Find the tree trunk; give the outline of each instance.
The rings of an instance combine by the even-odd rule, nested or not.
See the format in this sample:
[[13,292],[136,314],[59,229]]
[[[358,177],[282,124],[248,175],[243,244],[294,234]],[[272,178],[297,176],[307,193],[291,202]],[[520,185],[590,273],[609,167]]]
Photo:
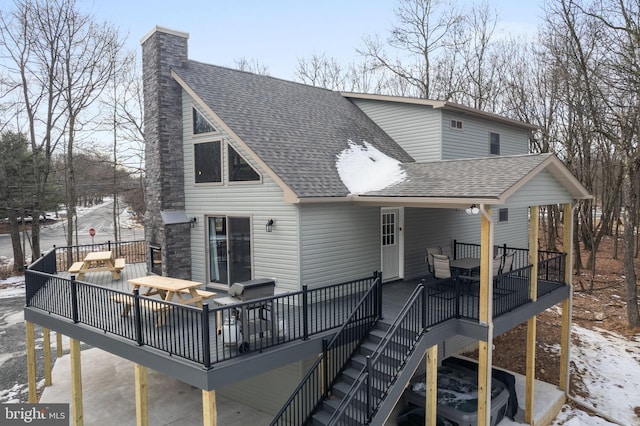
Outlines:
[[14,260],[14,265],[13,270],[18,273],[24,272],[24,253],[22,245],[20,239],[20,225],[17,221],[17,216],[13,209],[8,209],[8,218],[10,225],[10,234],[12,243]]
[[627,290],[627,314],[629,326],[633,328],[640,326],[640,314],[638,304],[637,280],[633,260],[634,246],[633,223],[631,215],[631,205],[626,205],[625,210],[624,237],[624,271]]

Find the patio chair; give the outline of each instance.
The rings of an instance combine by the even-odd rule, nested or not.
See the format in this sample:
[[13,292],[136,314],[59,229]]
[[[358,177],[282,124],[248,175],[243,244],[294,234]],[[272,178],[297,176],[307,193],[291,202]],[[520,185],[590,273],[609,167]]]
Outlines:
[[503,257],[503,261],[501,266],[500,271],[501,274],[509,272],[511,272],[513,267],[513,260],[515,255],[515,251],[510,251],[512,252],[506,253]]
[[446,279],[452,279],[450,264],[450,259],[448,256],[440,254],[435,254],[435,252],[432,256],[433,259],[434,277],[441,280]]
[[442,250],[440,246],[436,247],[426,248],[426,252],[425,261],[427,264],[427,268],[429,273],[434,274],[434,264],[433,255],[436,254],[442,255]]

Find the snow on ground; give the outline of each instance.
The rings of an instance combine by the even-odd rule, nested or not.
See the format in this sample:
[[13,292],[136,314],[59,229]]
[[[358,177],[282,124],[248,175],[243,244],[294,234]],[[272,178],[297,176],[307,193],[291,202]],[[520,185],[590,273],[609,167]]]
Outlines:
[[0,299],[6,298],[21,297],[25,297],[25,281],[24,274],[20,276],[16,276],[10,277],[5,280],[0,280]]

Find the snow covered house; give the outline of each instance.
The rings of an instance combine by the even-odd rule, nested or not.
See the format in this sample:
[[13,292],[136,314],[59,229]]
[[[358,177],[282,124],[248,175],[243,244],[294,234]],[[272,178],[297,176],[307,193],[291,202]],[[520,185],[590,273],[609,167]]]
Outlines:
[[[143,49],[147,169],[147,213],[145,219],[146,238],[150,248],[149,269],[155,273],[205,282],[210,289],[227,290],[233,283],[262,278],[275,279],[276,292],[297,291],[304,286],[319,287],[356,279],[381,270],[384,283],[428,276],[425,249],[437,246],[454,258],[460,249],[456,242],[477,245],[489,282],[491,246],[537,249],[537,230],[529,229],[530,217],[537,216],[537,205],[563,204],[566,223],[570,227],[572,203],[590,195],[553,154],[529,154],[529,138],[534,126],[452,103],[409,98],[338,92],[189,60],[187,50],[188,34],[157,27],[142,42]],[[226,391],[232,398],[253,400],[252,405],[267,411],[281,405],[283,397],[278,391],[257,395],[255,390],[279,377],[281,381],[299,381],[304,375],[308,360],[301,360],[263,374]],[[479,297],[481,332],[457,332],[435,345],[439,359],[454,354],[474,342],[487,352],[494,325],[489,289]],[[546,304],[495,327],[502,332],[523,321],[530,321]],[[553,301],[568,303],[569,290]],[[566,249],[565,266],[570,262],[571,250]],[[525,256],[516,267],[525,266],[529,259]],[[485,367],[490,368],[490,358],[485,353]],[[470,207],[481,214],[467,215]]]

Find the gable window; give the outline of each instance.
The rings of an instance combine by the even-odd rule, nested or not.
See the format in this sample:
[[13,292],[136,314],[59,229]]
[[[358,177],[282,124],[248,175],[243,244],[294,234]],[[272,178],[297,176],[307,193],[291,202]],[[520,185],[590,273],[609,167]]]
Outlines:
[[499,222],[508,222],[508,208],[502,208],[500,209],[499,210]]
[[491,132],[493,133],[490,133],[490,154],[495,155],[500,155],[500,134]]
[[227,144],[228,150],[228,159],[229,181],[234,182],[258,181],[261,179],[259,175],[234,148]]
[[220,182],[222,181],[221,146],[221,141],[215,141],[211,142],[199,143],[194,144],[194,165],[195,183]]
[[193,126],[193,134],[200,134],[207,133],[216,132],[216,129],[198,112],[196,108],[192,108]]
[[460,120],[451,119],[450,122],[450,128],[453,129],[458,130],[462,130],[463,128],[463,122]]

